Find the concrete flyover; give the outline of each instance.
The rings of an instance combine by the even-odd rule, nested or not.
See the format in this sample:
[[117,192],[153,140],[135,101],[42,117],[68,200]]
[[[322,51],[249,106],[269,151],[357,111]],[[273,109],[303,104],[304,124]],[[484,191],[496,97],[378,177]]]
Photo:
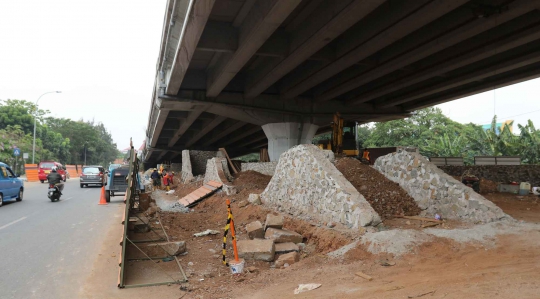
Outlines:
[[385,121],[407,117],[415,110],[534,78],[540,77],[540,0],[339,0],[169,0],[166,9],[147,132],[144,160],[149,163],[180,160],[182,149],[212,150],[225,146],[232,156],[255,151],[267,146],[274,161],[284,149],[328,130],[333,112],[340,112],[345,118],[363,123]]

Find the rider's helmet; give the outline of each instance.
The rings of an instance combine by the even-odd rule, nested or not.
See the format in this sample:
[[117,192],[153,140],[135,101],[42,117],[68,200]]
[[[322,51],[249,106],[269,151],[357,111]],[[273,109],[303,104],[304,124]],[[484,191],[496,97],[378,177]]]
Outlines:
[[56,172],[57,171],[57,167],[55,166],[54,165],[51,169],[51,172]]

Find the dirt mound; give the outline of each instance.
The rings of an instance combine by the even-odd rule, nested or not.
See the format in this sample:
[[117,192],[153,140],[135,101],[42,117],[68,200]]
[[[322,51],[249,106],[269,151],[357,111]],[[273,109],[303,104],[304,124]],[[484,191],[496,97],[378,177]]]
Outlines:
[[391,218],[394,215],[404,215],[411,216],[420,214],[421,210],[415,202],[413,198],[408,195],[398,184],[391,181],[370,166],[363,164],[355,158],[343,158],[336,161],[335,166],[367,200],[383,220]]
[[233,183],[238,189],[239,187],[244,188],[251,188],[262,189],[266,188],[272,177],[267,175],[265,175],[255,171],[248,170],[248,171],[239,172],[235,177],[235,179]]

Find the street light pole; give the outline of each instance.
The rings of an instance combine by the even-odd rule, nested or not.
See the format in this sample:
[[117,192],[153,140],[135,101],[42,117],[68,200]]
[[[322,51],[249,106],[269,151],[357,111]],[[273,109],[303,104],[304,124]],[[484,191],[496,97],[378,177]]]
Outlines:
[[50,91],[52,92],[47,92],[43,94],[37,99],[35,107],[36,110],[34,116],[34,121],[33,140],[33,149],[32,164],[35,164],[35,151],[36,133],[36,129],[37,111],[37,105],[41,97],[45,95],[45,94],[54,93],[61,93],[61,91]]

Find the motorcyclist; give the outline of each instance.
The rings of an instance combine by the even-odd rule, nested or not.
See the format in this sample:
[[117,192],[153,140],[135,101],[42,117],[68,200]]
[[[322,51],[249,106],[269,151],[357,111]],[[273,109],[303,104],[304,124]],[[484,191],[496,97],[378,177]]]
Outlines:
[[51,168],[51,174],[50,172],[47,176],[48,183],[53,185],[57,186],[60,193],[61,196],[63,191],[64,185],[62,182],[62,177],[58,172],[57,174],[57,169],[55,166]]

